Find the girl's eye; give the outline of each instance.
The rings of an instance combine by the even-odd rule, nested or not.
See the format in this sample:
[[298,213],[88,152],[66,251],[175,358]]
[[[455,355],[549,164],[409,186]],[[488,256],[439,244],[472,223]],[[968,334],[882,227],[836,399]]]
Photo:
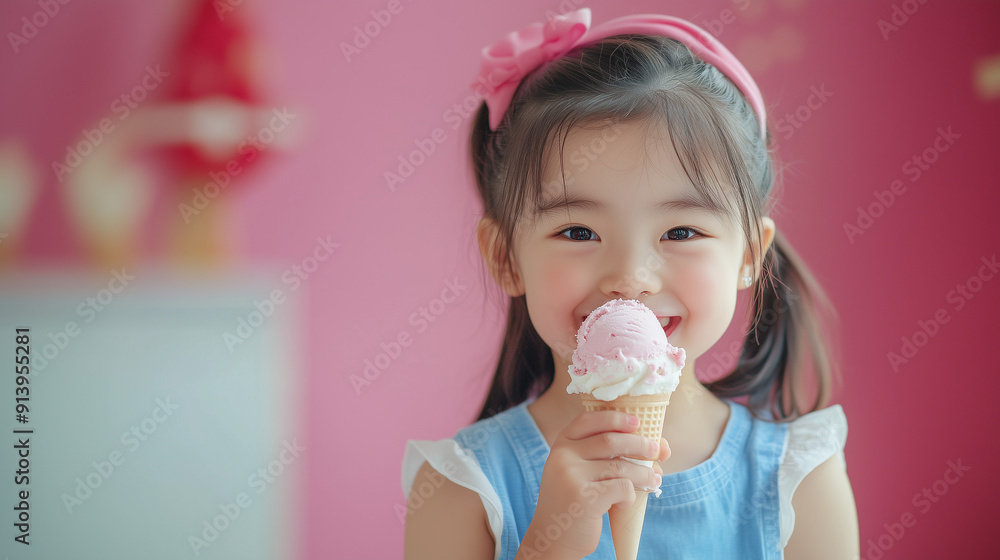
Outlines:
[[584,227],[574,226],[561,231],[559,235],[575,241],[586,241],[599,240],[599,237],[592,231]]
[[697,236],[697,232],[690,228],[684,227],[680,227],[669,230],[664,236],[665,239],[673,241],[682,241],[691,239]]

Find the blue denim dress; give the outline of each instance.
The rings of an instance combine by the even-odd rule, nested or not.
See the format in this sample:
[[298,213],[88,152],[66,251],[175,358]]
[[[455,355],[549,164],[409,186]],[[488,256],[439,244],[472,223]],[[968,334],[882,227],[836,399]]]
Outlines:
[[[786,440],[788,424],[756,420],[743,405],[729,401],[730,416],[716,450],[708,460],[688,470],[662,476],[661,497],[649,494],[637,560],[668,559],[781,559],[778,489],[778,474]],[[529,401],[460,430],[455,438],[458,445],[474,456],[499,497],[503,507],[500,559],[513,559],[532,519],[537,503],[543,467],[550,449],[527,409]],[[616,560],[606,513],[599,545],[589,559]]]

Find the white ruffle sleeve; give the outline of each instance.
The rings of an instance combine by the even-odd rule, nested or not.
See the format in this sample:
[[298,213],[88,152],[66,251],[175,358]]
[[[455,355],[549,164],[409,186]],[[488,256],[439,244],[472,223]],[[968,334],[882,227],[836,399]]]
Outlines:
[[807,475],[832,456],[837,455],[842,467],[846,469],[844,450],[847,434],[847,418],[839,404],[801,416],[789,424],[785,450],[779,470],[778,479],[778,489],[780,510],[780,545],[784,549],[794,529],[795,515],[792,505],[792,497],[798,486]]
[[[458,485],[470,489],[478,494],[484,506],[495,543],[494,560],[500,556],[503,515],[500,499],[486,477],[473,454],[465,452],[452,438],[436,441],[425,441],[411,440],[406,442],[402,470],[402,484],[404,496],[409,497],[416,476],[423,463],[427,462],[439,473]],[[424,492],[420,487],[416,488],[415,501],[429,497],[433,492],[435,486],[431,485]]]

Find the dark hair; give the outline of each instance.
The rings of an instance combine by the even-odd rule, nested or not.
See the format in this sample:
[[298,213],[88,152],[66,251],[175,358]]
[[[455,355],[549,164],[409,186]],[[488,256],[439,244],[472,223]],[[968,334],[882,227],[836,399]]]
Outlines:
[[[725,210],[742,227],[753,262],[762,264],[750,307],[753,320],[734,372],[706,384],[715,395],[726,398],[748,396],[748,406],[757,418],[766,409],[774,420],[789,420],[826,405],[833,373],[819,319],[819,309],[829,307],[819,287],[783,237],[779,234],[765,255],[758,255],[762,237],[759,225],[775,183],[774,163],[768,148],[771,138],[761,138],[757,117],[737,87],[712,66],[695,57],[685,45],[673,39],[640,35],[620,35],[575,49],[533,72],[521,82],[499,127],[491,132],[485,102],[479,108],[472,126],[470,148],[475,177],[485,216],[497,222],[496,238],[501,270],[512,271],[513,240],[524,212],[540,202],[545,157],[557,148],[561,159],[568,132],[578,127],[602,127],[614,122],[639,122],[643,119],[665,119],[670,138],[688,176],[708,204]],[[550,350],[530,323],[525,296],[510,298],[505,336],[498,364],[479,419],[490,417],[546,390],[554,380],[554,359]],[[816,382],[806,383],[810,368]]]

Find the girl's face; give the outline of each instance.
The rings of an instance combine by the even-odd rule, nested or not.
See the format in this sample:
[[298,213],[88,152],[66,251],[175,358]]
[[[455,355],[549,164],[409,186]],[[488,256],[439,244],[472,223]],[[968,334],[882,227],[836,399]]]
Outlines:
[[557,374],[566,371],[576,345],[575,334],[587,315],[605,302],[618,298],[636,299],[647,305],[658,317],[671,344],[684,348],[691,364],[723,335],[733,316],[742,276],[751,271],[744,255],[745,241],[741,229],[721,211],[713,211],[690,182],[665,132],[631,121],[600,130],[576,129],[568,136],[564,154],[567,199],[564,195],[557,153],[549,158],[544,174],[542,209],[529,209],[522,220],[528,225],[515,235],[515,262],[533,326],[553,351]]

